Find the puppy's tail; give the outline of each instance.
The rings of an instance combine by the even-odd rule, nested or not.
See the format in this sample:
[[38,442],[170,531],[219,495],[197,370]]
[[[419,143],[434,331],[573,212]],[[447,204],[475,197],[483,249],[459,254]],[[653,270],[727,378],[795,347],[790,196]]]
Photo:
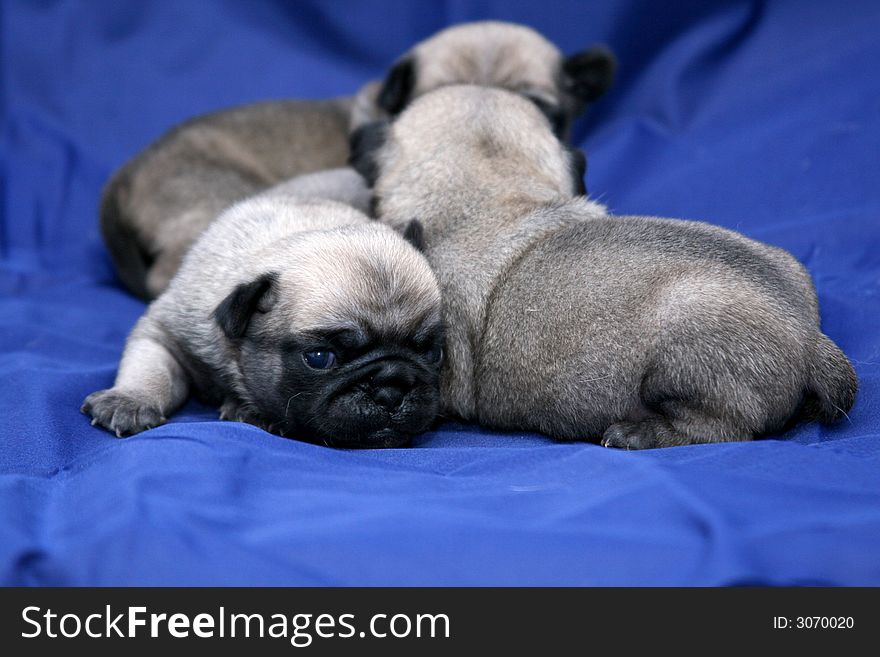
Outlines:
[[104,188],[100,208],[100,226],[103,238],[110,254],[119,278],[130,291],[142,299],[150,301],[151,297],[146,286],[147,275],[152,259],[141,247],[139,236],[127,220],[124,208],[124,200],[128,193],[128,179],[123,170],[115,174]]
[[815,359],[812,367],[811,378],[802,410],[802,418],[808,421],[817,420],[823,423],[833,423],[845,417],[854,404],[858,387],[858,378],[851,363],[835,343],[825,335],[820,333],[816,345]]

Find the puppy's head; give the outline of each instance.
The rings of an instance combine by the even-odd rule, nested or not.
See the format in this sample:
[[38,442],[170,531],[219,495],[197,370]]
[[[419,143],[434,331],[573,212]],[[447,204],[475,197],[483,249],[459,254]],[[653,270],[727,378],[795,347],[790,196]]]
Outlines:
[[616,68],[616,59],[606,47],[596,46],[566,57],[550,42],[531,28],[506,22],[484,21],[453,26],[418,44],[396,62],[377,92],[376,103],[387,115],[396,116],[413,100],[426,93],[448,85],[469,84],[506,89],[530,99],[548,118],[557,137],[566,138],[573,119],[583,111],[587,104],[599,98],[611,86]]
[[446,86],[417,99],[392,122],[379,122],[362,127],[352,135],[351,163],[373,187],[376,215],[397,226],[413,217],[423,219],[427,228],[434,228],[438,222],[458,221],[478,211],[486,222],[496,208],[508,208],[521,214],[536,206],[563,203],[586,192],[583,180],[586,162],[581,152],[563,144],[553,133],[551,124],[536,106],[520,95],[498,89],[469,85]]
[[376,224],[362,224],[301,234],[277,254],[265,254],[265,273],[238,285],[215,310],[214,317],[237,357],[237,394],[255,411],[261,424],[282,435],[343,447],[390,447],[403,445],[431,425],[439,406],[438,380],[443,340],[439,288],[423,256],[392,229]]

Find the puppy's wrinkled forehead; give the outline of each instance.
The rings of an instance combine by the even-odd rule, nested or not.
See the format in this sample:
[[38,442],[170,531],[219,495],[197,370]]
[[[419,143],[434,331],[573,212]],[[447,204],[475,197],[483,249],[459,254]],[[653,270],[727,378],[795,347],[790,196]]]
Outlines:
[[492,21],[486,21],[451,27],[423,42],[413,49],[418,61],[418,74],[413,96],[418,96],[445,85],[461,83],[502,87],[515,91],[545,94],[550,98],[556,94],[561,53],[555,46],[537,32],[524,26]]
[[286,305],[283,316],[292,320],[294,330],[300,332],[320,332],[334,327],[357,326],[374,334],[405,337],[429,322],[439,321],[440,305],[440,292],[435,278],[423,256],[389,228],[377,224],[324,232],[313,240],[306,240],[299,250],[298,259],[280,278],[280,302]]

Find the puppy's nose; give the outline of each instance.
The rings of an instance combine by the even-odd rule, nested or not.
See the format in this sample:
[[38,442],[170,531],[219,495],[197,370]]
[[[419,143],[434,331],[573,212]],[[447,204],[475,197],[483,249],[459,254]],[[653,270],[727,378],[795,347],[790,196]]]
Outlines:
[[372,397],[375,402],[390,412],[395,411],[401,404],[405,396],[405,391],[396,386],[384,386],[374,390]]
[[401,404],[407,393],[412,389],[415,382],[415,376],[410,366],[400,361],[389,360],[381,363],[370,375],[368,384],[373,400],[389,412],[394,412]]

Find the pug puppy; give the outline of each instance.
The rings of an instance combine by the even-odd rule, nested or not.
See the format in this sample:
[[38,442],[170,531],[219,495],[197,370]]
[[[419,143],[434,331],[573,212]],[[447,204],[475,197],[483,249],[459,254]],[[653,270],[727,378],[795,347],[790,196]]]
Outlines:
[[361,129],[353,141],[353,164],[375,180],[376,211],[383,222],[396,227],[416,218],[422,223],[425,253],[441,284],[447,325],[447,359],[440,385],[445,412],[495,428],[542,432],[561,440],[600,440],[605,446],[632,449],[751,439],[780,431],[801,418],[834,423],[852,407],[858,386],[853,368],[839,348],[820,329],[817,297],[808,272],[789,253],[706,223],[636,216],[612,216],[582,195],[583,160],[559,143],[546,116],[524,98],[505,91],[471,86],[450,86],[420,97],[391,124],[375,124]]
[[434,88],[457,82],[499,86],[527,95],[550,116],[560,134],[566,134],[572,119],[611,85],[616,60],[607,49],[597,46],[567,57],[533,29],[509,23],[486,21],[452,26],[413,48],[394,65],[384,83],[369,83],[353,98],[340,98],[324,101],[275,101],[252,104],[197,117],[173,128],[116,172],[105,187],[100,206],[100,227],[120,278],[128,289],[144,299],[154,299],[164,290],[179,267],[184,254],[215,217],[230,204],[285,180],[306,173],[343,166],[347,161],[349,131],[367,122],[397,114],[409,101]]
[[162,424],[192,393],[220,408],[220,418],[248,422],[280,434],[342,447],[389,447],[402,445],[431,425],[439,405],[437,382],[443,340],[439,287],[423,256],[396,232],[339,201],[317,198],[316,194],[345,199],[363,191],[363,184],[352,170],[317,174],[243,201],[226,210],[196,242],[165,292],[150,305],[129,336],[113,388],[88,395],[82,408],[95,423],[122,437]]

